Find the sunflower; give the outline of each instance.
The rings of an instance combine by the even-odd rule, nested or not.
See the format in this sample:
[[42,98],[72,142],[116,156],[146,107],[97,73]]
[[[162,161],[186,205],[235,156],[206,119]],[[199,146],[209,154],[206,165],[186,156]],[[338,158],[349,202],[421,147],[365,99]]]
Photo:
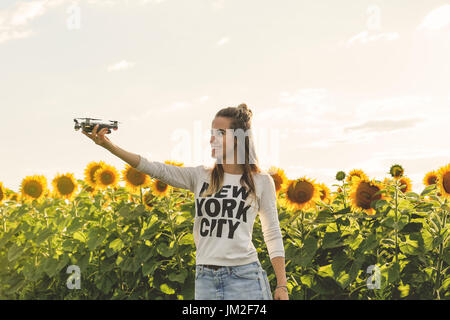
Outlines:
[[153,207],[155,198],[151,191],[147,191],[143,196],[143,201],[145,206],[150,209]]
[[280,191],[284,189],[286,184],[288,180],[285,174],[283,169],[278,168],[274,166],[271,166],[268,171],[269,175],[271,176],[274,181],[276,191],[277,195],[278,195]]
[[153,195],[159,197],[163,197],[168,196],[169,193],[171,189],[171,187],[167,184],[162,181],[154,178],[151,184],[151,188]]
[[329,189],[324,183],[319,183],[318,186],[320,193],[320,200],[325,203],[330,203],[330,202],[332,199],[331,193]]
[[429,186],[433,184],[436,184],[438,175],[436,171],[431,171],[426,174],[423,180],[423,184],[426,186]]
[[7,195],[7,200],[15,202],[19,202],[20,200],[20,195],[17,193],[9,189],[6,191],[8,191],[6,195]]
[[400,186],[400,190],[404,193],[411,192],[412,190],[412,182],[408,177],[404,176],[403,175],[400,179],[399,177]]
[[94,176],[97,187],[101,189],[107,189],[105,188],[110,187],[112,188],[116,187],[119,180],[119,175],[115,167],[110,165],[105,164],[100,168],[96,171],[95,172]]
[[357,169],[355,169],[350,171],[345,181],[349,183],[352,182],[354,177],[357,177],[361,179],[368,179],[368,177],[363,170]]
[[87,185],[85,186],[84,186],[83,190],[87,192],[89,196],[94,197],[97,192],[97,189],[92,187],[93,186]]
[[450,163],[440,168],[437,173],[437,184],[439,192],[442,196],[447,198],[450,199]]
[[341,181],[345,179],[346,175],[344,171],[339,171],[338,173],[337,171],[336,177],[335,175],[336,180]]
[[373,215],[377,212],[369,205],[374,201],[382,199],[387,199],[384,194],[380,194],[374,195],[378,192],[383,189],[383,185],[379,184],[373,180],[371,181],[367,178],[364,179],[356,178],[353,185],[352,185],[349,197],[351,200],[351,206],[354,211],[363,211],[369,215]]
[[404,172],[404,170],[402,166],[398,164],[394,164],[393,167],[392,165],[389,172],[394,179],[397,179],[403,176]]
[[6,201],[6,192],[4,188],[2,183],[0,181],[0,205],[5,199]]
[[30,202],[34,200],[38,201],[44,198],[47,192],[48,192],[47,183],[45,176],[39,175],[32,176],[28,176],[22,180],[20,188],[21,193],[23,198],[26,202]]
[[177,166],[182,167],[184,163],[179,162],[175,161],[167,160],[163,162],[166,164],[168,164]]
[[77,191],[79,186],[75,179],[73,174],[68,173],[63,175],[59,174],[54,178],[52,182],[53,188],[53,195],[57,198],[63,198],[71,201],[74,199],[76,191]]
[[128,164],[126,164],[126,168],[122,171],[122,180],[125,181],[125,188],[131,193],[137,193],[140,189],[140,187],[146,188],[150,186],[151,180],[149,176],[139,171]]
[[106,163],[102,161],[98,161],[100,162],[93,162],[89,163],[84,172],[85,176],[85,182],[94,189],[97,188],[97,183],[95,178],[95,174],[97,170],[107,165],[106,164]]
[[286,184],[285,189],[283,190],[286,194],[285,198],[281,200],[281,203],[287,208],[291,210],[307,210],[314,207],[315,203],[320,199],[320,191],[317,184],[305,177],[303,177],[296,180],[289,180]]

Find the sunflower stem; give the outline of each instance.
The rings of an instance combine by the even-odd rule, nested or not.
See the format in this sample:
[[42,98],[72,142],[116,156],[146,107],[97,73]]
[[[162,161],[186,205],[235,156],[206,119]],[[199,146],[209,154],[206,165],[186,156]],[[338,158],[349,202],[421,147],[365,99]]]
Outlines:
[[[439,293],[441,278],[441,272],[443,265],[443,259],[442,259],[444,247],[444,239],[443,239],[439,246],[439,255],[437,261],[437,273],[435,285],[436,296],[440,301],[440,291]],[[439,231],[441,234],[441,230],[445,230],[447,217],[447,210],[443,209],[442,210],[444,216],[443,220],[442,227]]]
[[303,245],[304,239],[304,222],[303,224],[304,218],[304,214],[303,210],[300,210],[301,216],[300,214],[301,218],[301,241]]
[[343,180],[342,189],[344,196],[344,209],[348,208],[347,207],[347,196],[345,187],[345,183]]
[[3,206],[1,206],[0,209],[2,216],[2,223],[4,232],[6,233],[6,218],[4,213]]
[[395,225],[394,223],[395,230],[394,228],[395,236],[395,268],[398,268],[398,271],[400,271],[398,267],[398,249],[399,251],[398,242],[398,188],[399,186],[398,181],[399,180],[395,179]]

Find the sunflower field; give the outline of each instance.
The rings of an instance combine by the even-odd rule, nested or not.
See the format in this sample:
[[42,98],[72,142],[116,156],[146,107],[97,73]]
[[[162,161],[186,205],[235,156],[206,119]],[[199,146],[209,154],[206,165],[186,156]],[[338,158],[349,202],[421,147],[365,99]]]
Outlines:
[[[192,234],[195,204],[191,191],[175,188],[148,176],[127,165],[121,174],[112,166],[101,161],[91,163],[86,167],[84,180],[75,179],[73,174],[58,174],[52,181],[52,190],[48,189],[46,177],[37,175],[24,178],[18,193],[0,183],[0,299],[194,299],[195,247]],[[336,191],[332,192],[326,185],[305,177],[288,181],[282,169],[273,167],[268,170],[274,180],[278,198],[278,214],[284,242],[289,295],[291,300],[304,299],[450,299],[450,248],[449,244],[450,186],[450,164],[423,175],[423,191],[419,194],[411,191],[411,182],[399,164],[392,166],[383,181],[369,178],[362,170],[356,169],[346,173],[341,171],[336,174]],[[267,272],[273,290],[277,282],[263,238],[259,218],[255,221],[253,240],[263,267]],[[183,166],[180,162],[165,161],[171,165]],[[121,178],[125,183],[125,188],[117,185]]]

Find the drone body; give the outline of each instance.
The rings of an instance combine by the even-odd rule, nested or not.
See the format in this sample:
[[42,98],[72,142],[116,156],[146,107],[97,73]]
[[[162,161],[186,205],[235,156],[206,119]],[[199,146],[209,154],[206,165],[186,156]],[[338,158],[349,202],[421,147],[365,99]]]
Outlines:
[[[118,121],[110,120],[109,121],[110,123],[101,122],[100,119],[86,118],[76,118],[74,119],[75,125],[75,130],[79,130],[81,127],[82,131],[84,131],[90,133],[91,133],[95,126],[98,125],[97,133],[98,132],[104,128],[108,128],[107,134],[111,133],[111,129],[116,130],[118,129]],[[84,120],[80,122],[78,120]]]

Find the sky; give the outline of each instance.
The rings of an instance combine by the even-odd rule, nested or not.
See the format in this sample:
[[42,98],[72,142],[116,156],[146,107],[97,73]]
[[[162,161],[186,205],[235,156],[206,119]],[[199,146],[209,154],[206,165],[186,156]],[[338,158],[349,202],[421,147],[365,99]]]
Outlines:
[[89,117],[120,121],[119,129],[109,135],[110,140],[121,148],[156,161],[175,160],[190,166],[213,163],[209,141],[212,120],[220,109],[245,103],[253,112],[252,126],[260,167],[265,170],[272,166],[282,168],[290,180],[303,177],[327,184],[333,192],[336,172],[361,169],[372,179],[383,180],[393,163],[402,165],[416,192],[423,191],[422,180],[426,173],[448,164],[450,157],[449,123],[450,101],[450,2],[437,0],[417,1],[403,0],[389,1],[343,0],[339,1],[263,0],[33,0],[23,1],[1,0],[0,5],[0,107],[2,123],[0,130],[1,153],[0,180],[7,188],[18,191],[23,178],[34,174],[47,176],[48,184],[59,173],[73,173],[77,179],[84,179],[84,170],[90,162],[102,160],[122,171],[127,164],[74,129],[73,117]]

